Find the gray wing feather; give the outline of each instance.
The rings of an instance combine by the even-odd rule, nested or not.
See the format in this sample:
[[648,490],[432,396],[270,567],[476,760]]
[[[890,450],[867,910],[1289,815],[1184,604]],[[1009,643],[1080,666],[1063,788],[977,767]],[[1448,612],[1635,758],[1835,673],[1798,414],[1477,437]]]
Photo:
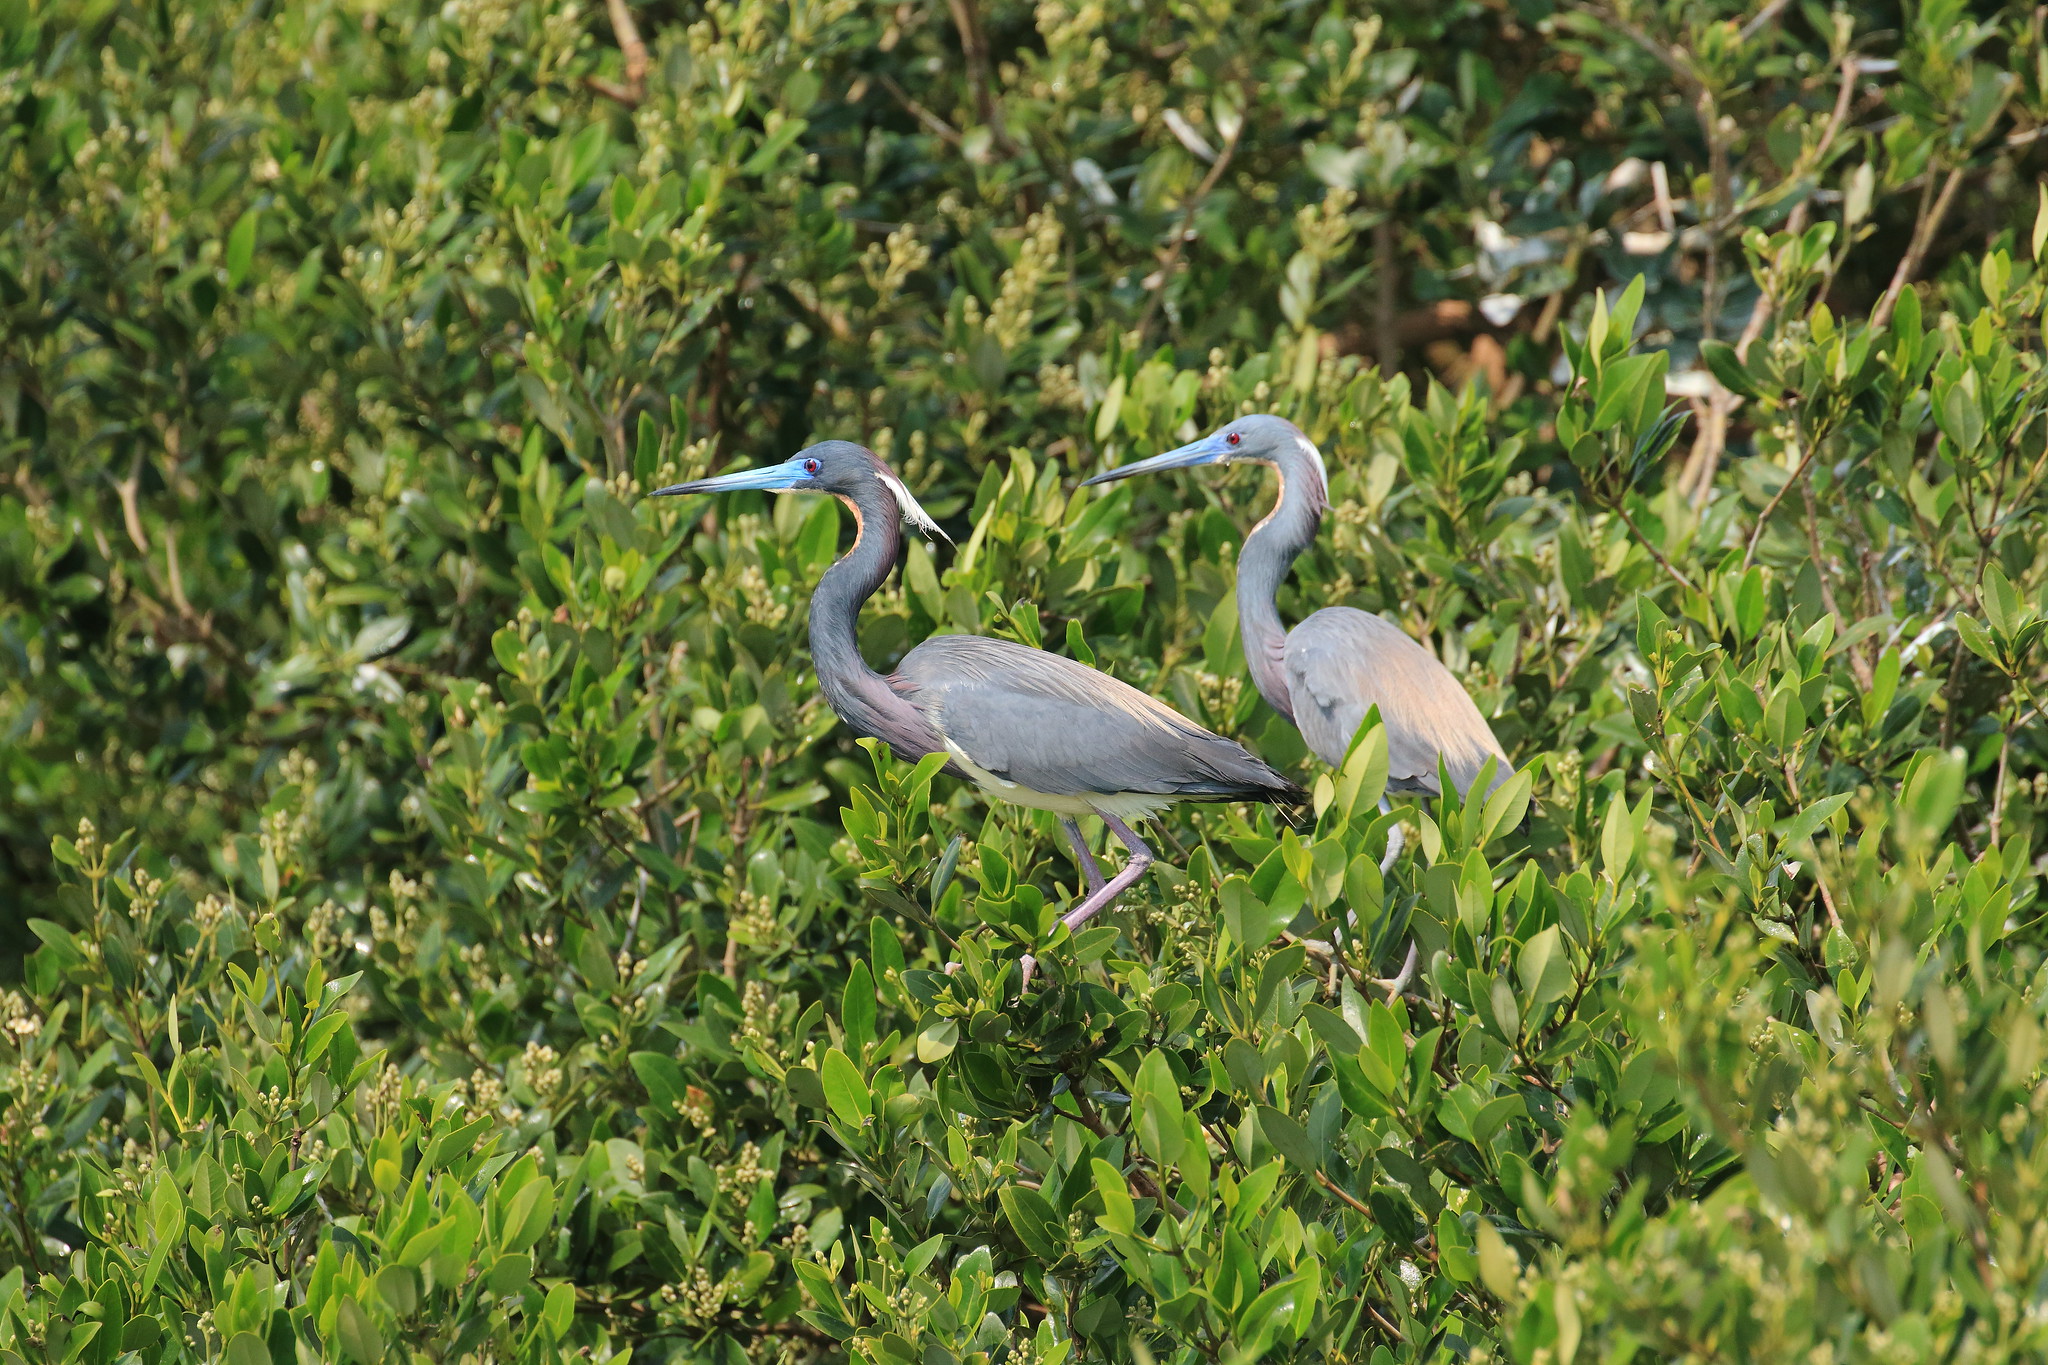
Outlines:
[[1172,795],[1188,799],[1299,799],[1299,789],[1237,743],[1206,730],[1142,692],[1075,661],[1007,641],[971,636],[939,636],[926,640],[906,655],[890,683],[976,764],[1005,779],[1042,792],[1066,796],[1128,792]]
[[1388,620],[1352,608],[1336,607],[1315,611],[1287,635],[1284,659],[1296,724],[1312,751],[1332,766],[1341,765],[1350,741],[1371,706],[1377,704],[1388,736],[1390,788],[1439,794],[1438,754],[1461,791],[1469,791],[1487,757],[1497,761],[1489,792],[1511,776],[1513,768],[1485,720],[1461,684],[1434,655]]

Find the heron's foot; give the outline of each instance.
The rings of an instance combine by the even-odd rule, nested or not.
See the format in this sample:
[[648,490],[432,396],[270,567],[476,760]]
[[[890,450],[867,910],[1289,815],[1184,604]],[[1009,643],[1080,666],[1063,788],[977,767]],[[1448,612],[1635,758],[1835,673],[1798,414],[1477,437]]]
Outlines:
[[1018,999],[1022,999],[1027,994],[1036,969],[1035,957],[1027,953],[1020,961],[1021,976]]
[[[1405,831],[1403,826],[1397,823],[1388,829],[1386,851],[1379,866],[1383,876],[1389,875],[1405,846]],[[1380,803],[1382,812],[1391,813],[1390,803],[1384,799]]]
[[1418,950],[1416,942],[1411,938],[1401,968],[1393,978],[1375,978],[1371,983],[1384,989],[1389,1003],[1398,998],[1414,978],[1418,963]]

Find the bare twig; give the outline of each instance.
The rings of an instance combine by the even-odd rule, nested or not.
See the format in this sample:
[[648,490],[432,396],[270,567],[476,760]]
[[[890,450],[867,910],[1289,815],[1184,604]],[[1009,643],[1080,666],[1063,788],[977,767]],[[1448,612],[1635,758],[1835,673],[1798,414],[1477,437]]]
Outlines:
[[184,588],[178,551],[177,537],[174,531],[167,526],[165,530],[169,593],[173,604],[181,617],[188,621],[195,621],[198,617],[187,598]]
[[[1832,587],[1830,569],[1821,544],[1819,532],[1819,515],[1812,487],[1811,469],[1800,481],[1805,512],[1808,543],[1813,565],[1819,584],[1824,606],[1840,626],[1848,619],[1841,610]],[[1846,652],[1852,670],[1862,688],[1867,691],[1874,686],[1874,675],[1871,664],[1864,658],[1860,647],[1852,644]]]
[[1323,1171],[1317,1170],[1315,1174],[1318,1184],[1353,1210],[1369,1218],[1375,1218],[1370,1208],[1336,1183]]
[[146,558],[151,553],[148,538],[140,519],[138,501],[139,477],[142,466],[142,457],[139,450],[131,461],[131,467],[127,477],[114,483],[122,510],[124,525],[131,541]]
[[[1828,124],[1815,148],[1812,159],[1818,165],[1824,162],[1827,154],[1849,117],[1855,87],[1860,68],[1854,53],[1844,57],[1836,101]],[[1760,292],[1755,306],[1736,347],[1737,357],[1745,362],[1751,345],[1759,338],[1775,306],[1768,292]],[[1812,202],[1809,197],[1796,204],[1787,219],[1786,230],[1795,237],[1804,231]]]
[[586,86],[597,93],[629,107],[639,106],[645,96],[645,82],[650,63],[648,53],[626,0],[606,0],[609,16],[624,63],[624,84],[616,83],[595,76],[586,78]]
[[882,73],[877,78],[883,86],[901,106],[929,130],[953,146],[958,146],[962,136],[944,120],[913,98],[889,75]]
[[1792,474],[1773,496],[1760,513],[1747,543],[1741,571],[1746,572],[1753,562],[1756,550],[1765,526],[1791,488],[1802,479],[1818,453],[1818,442],[1813,442],[1809,447],[1801,462]]
[[1702,82],[1697,89],[1695,111],[1709,152],[1709,199],[1703,260],[1701,318],[1701,339],[1715,339],[1721,302],[1719,259],[1719,233],[1722,224],[1727,221],[1732,190],[1727,142],[1722,133],[1718,103],[1711,90]]
[[1674,566],[1661,551],[1640,529],[1628,511],[1622,498],[1614,502],[1614,509],[1637,541],[1643,546],[1653,559],[1676,584],[1687,591],[1698,591]]
[[1786,8],[1791,0],[1769,0],[1759,12],[1743,25],[1738,35],[1742,41],[1747,41],[1775,20],[1780,13]]
[[1374,310],[1374,340],[1376,365],[1383,376],[1391,375],[1400,369],[1400,350],[1396,320],[1399,291],[1396,238],[1392,213],[1390,209],[1373,228],[1374,256],[1378,274]]
[[[1133,1188],[1142,1196],[1156,1199],[1176,1218],[1186,1217],[1186,1210],[1165,1192],[1164,1188],[1140,1166],[1135,1165],[1135,1157],[1133,1166],[1125,1175]],[[1102,1137],[1114,1136],[1114,1130],[1102,1120],[1080,1085],[1070,1075],[1068,1095],[1075,1101],[1078,1120],[1092,1132]]]
[[1951,169],[1930,206],[1923,195],[1923,205],[1907,250],[1901,259],[1888,288],[1873,311],[1869,325],[1873,332],[1886,327],[1900,296],[1916,274],[1964,178],[1964,168]]
[[1157,283],[1136,328],[1140,341],[1147,333],[1185,248],[1194,218],[1202,203],[1220,180],[1231,161],[1243,131],[1245,119],[1240,118],[1226,139],[1214,162],[1188,202],[1171,242],[1160,258]]
[[1992,846],[1998,846],[2000,842],[2013,733],[2018,730],[2016,725],[2013,731],[2002,737],[1994,797],[1988,830],[1989,841]]
[[990,131],[996,145],[1007,156],[1016,156],[1020,149],[1008,133],[992,85],[987,44],[973,0],[948,0],[948,6],[960,37],[962,48],[981,121]]

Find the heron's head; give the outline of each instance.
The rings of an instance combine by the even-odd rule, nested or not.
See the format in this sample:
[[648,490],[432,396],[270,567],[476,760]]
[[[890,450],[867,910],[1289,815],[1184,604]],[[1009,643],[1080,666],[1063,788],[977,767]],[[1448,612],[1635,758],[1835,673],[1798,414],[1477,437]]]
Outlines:
[[882,493],[894,501],[902,520],[929,534],[945,535],[901,481],[873,451],[856,443],[833,440],[810,445],[785,461],[656,489],[648,496],[670,496],[740,491],[813,492],[837,495],[854,505],[857,515],[863,498]]
[[1084,481],[1083,486],[1105,483],[1136,475],[1247,461],[1268,464],[1284,472],[1305,464],[1311,467],[1319,485],[1328,485],[1319,451],[1291,421],[1271,414],[1256,414],[1239,417],[1199,440],[1155,456],[1112,469]]

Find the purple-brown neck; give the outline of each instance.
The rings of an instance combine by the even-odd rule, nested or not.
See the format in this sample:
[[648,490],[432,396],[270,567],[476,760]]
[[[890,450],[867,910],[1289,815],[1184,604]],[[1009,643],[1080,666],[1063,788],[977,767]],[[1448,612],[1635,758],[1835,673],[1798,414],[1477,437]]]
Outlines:
[[820,687],[833,711],[857,734],[882,739],[906,762],[943,749],[943,741],[922,716],[867,664],[858,644],[858,615],[864,603],[879,588],[893,567],[902,539],[900,520],[902,513],[889,489],[877,479],[840,496],[855,511],[856,539],[849,551],[823,574],[810,600],[809,642]]

